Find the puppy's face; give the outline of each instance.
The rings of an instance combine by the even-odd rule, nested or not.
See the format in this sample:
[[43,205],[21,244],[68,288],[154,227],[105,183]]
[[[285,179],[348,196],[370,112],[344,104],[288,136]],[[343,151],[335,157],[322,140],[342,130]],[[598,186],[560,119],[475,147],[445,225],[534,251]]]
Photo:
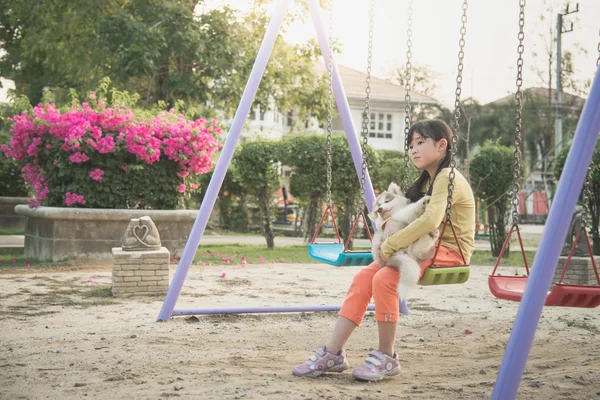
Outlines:
[[385,219],[389,218],[394,211],[406,206],[411,202],[405,197],[404,197],[399,187],[395,183],[391,183],[386,191],[380,194],[376,199],[371,212],[367,215],[375,222],[378,218]]

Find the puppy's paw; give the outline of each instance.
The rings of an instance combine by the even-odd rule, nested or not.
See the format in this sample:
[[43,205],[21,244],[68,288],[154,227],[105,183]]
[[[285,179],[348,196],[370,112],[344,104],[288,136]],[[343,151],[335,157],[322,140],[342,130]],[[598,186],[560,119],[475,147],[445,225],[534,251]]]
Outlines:
[[439,239],[440,233],[438,229],[435,230],[429,233],[429,236],[435,241],[437,241]]

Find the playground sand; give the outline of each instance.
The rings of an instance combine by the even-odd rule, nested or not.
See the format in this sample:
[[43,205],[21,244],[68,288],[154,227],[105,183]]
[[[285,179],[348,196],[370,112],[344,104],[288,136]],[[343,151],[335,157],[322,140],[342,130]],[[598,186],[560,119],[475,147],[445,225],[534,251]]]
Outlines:
[[[82,266],[65,272],[60,269],[42,272],[11,272],[0,274],[0,399],[153,399],[175,397],[199,399],[486,399],[490,397],[518,305],[494,299],[487,290],[488,267],[473,267],[470,281],[463,285],[418,288],[411,292],[409,302],[412,315],[400,319],[396,345],[400,356],[402,373],[394,378],[374,384],[355,381],[349,372],[312,379],[292,377],[291,367],[305,359],[328,338],[336,318],[336,313],[178,317],[166,322],[155,322],[163,301],[159,298],[116,299],[109,297],[110,266]],[[191,269],[176,308],[208,308],[213,307],[340,304],[358,267],[339,268],[317,265],[269,264]],[[600,397],[600,319],[598,310],[547,308],[543,313],[519,392],[519,399],[594,399]],[[349,362],[355,366],[361,363],[372,346],[377,346],[377,327],[370,312],[347,344]]]

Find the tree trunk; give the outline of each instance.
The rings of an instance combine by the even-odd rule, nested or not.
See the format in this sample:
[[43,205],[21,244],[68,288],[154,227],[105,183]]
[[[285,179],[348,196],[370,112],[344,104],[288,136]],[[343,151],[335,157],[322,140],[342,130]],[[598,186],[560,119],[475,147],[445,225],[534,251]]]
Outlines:
[[249,231],[249,222],[250,220],[248,207],[247,202],[246,195],[245,193],[241,193],[239,199],[240,207],[242,215],[240,230],[243,233],[248,233]]
[[593,255],[600,255],[600,240],[598,206],[597,208],[598,201],[592,193],[589,200],[589,205],[591,224],[591,231],[593,251]]
[[268,249],[273,250],[274,248],[274,235],[270,213],[270,208],[268,192],[267,188],[263,188],[260,190],[259,201],[262,215],[263,219],[264,236],[266,240]]
[[167,93],[164,87],[165,83],[169,76],[170,66],[170,49],[163,49],[161,53],[161,64],[156,75],[156,101],[162,100],[168,102],[169,108],[173,106],[172,102],[169,102]]
[[221,229],[226,230],[231,230],[231,218],[230,214],[231,208],[231,197],[229,196],[225,197],[223,196],[218,200],[219,213],[220,225]]
[[[490,241],[492,256],[497,257],[499,256],[507,236],[505,216],[506,211],[505,207],[501,207],[491,206],[488,210]],[[510,253],[510,243],[509,243],[503,257],[509,257]]]
[[295,236],[297,237],[301,236],[302,232],[301,233],[302,227],[302,220],[304,219],[299,216],[304,216],[304,207],[298,207],[296,210],[296,217],[294,222],[294,226]]
[[348,197],[345,201],[345,211],[343,215],[343,218],[341,226],[341,236],[347,241],[349,241],[348,249],[351,250],[353,247],[353,239],[350,234],[351,229],[353,221],[353,213],[354,197]]
[[317,218],[321,217],[317,215],[318,213],[319,200],[317,197],[316,199],[311,197],[309,201],[309,213],[306,226],[305,242],[309,242],[311,240],[315,233],[317,223]]

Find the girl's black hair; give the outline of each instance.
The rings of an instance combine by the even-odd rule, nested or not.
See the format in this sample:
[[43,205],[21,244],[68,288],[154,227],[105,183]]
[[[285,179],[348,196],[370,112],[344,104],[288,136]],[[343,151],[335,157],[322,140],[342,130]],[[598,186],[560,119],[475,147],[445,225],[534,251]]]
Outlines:
[[[437,142],[442,139],[446,139],[447,144],[446,154],[440,163],[436,171],[435,176],[431,177],[431,183],[426,194],[431,195],[433,184],[437,175],[441,169],[446,168],[450,166],[452,138],[453,134],[451,129],[443,120],[437,119],[429,119],[416,122],[410,128],[408,135],[408,143],[411,143],[415,132],[425,139],[430,138]],[[419,177],[407,191],[405,195],[412,202],[416,202],[425,195],[422,192],[424,186],[430,177],[428,172],[424,170]]]

